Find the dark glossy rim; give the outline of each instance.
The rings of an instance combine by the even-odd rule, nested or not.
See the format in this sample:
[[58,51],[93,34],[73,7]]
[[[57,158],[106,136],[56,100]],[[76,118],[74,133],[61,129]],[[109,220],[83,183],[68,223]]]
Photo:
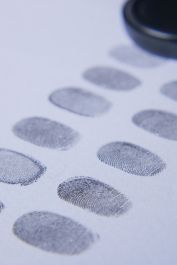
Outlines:
[[124,17],[126,21],[129,25],[131,27],[135,30],[139,32],[139,33],[150,37],[154,39],[158,39],[159,41],[166,42],[177,42],[177,34],[173,33],[164,32],[153,28],[149,27],[142,22],[138,17],[136,13],[136,9],[141,0],[130,0],[125,4],[123,9]]

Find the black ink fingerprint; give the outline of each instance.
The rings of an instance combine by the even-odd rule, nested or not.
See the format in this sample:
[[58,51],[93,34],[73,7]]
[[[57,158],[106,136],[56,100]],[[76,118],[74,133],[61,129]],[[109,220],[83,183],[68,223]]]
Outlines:
[[177,81],[174,81],[170,82],[162,86],[161,91],[162,94],[173,100],[177,101]]
[[64,150],[71,148],[79,139],[79,134],[75,131],[69,127],[60,123],[45,118],[39,117],[33,117],[25,119],[24,119],[19,122],[13,127],[13,131],[15,135],[24,140],[36,145],[43,147],[51,148],[55,149]]
[[86,116],[93,117],[97,116],[109,110],[109,109],[111,105],[107,100],[102,97],[85,90],[79,88],[69,87],[70,88],[59,89],[55,91],[50,95],[49,99],[54,105],[80,115]]
[[124,213],[129,209],[131,204],[127,198],[122,194],[111,186],[89,177],[77,177],[62,183],[58,186],[58,196],[62,199],[84,209],[87,209],[96,214],[104,216],[118,216]]
[[106,145],[100,148],[97,154],[98,157],[100,161],[104,162],[106,164],[124,171],[131,174],[146,176],[152,176],[156,174],[161,172],[165,167],[165,163],[156,155],[145,149],[139,146],[130,143],[124,142],[114,142]]
[[30,184],[35,181],[45,172],[46,168],[42,166],[40,162],[23,154],[10,150],[4,149],[0,149],[0,182],[2,182],[10,184],[17,184],[26,185]]
[[0,212],[4,209],[4,205],[1,201],[0,204]]
[[98,236],[89,231],[87,228],[69,218],[56,214],[48,212],[32,212],[21,216],[23,217],[18,218],[13,227],[14,234],[19,238],[27,243],[46,251],[54,252],[54,253],[70,255],[78,254],[88,249],[98,238]]
[[153,55],[141,49],[134,46],[122,45],[114,48],[110,51],[110,55],[118,61],[137,67],[142,68],[149,68],[158,66],[166,62],[166,60],[158,56]]
[[84,72],[83,77],[88,81],[94,84],[107,89],[118,91],[128,91],[133,89],[140,85],[141,83],[138,79],[127,73],[120,70],[115,69],[115,68],[103,66],[101,67],[97,66],[99,67],[94,67],[89,69]]
[[134,115],[133,119],[132,119],[135,125],[160,137],[162,137],[171,140],[177,140],[177,115],[165,111],[157,110],[146,110],[140,112],[135,115]]

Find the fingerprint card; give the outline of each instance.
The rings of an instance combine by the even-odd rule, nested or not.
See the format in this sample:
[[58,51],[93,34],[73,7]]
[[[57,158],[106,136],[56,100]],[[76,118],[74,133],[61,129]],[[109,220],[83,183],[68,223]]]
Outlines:
[[1,58],[0,63],[1,76],[0,81],[0,119],[1,123],[0,142],[0,264],[7,265],[41,264],[46,265],[118,265],[165,265],[177,263],[176,245],[177,241],[177,110],[177,61],[156,56],[141,49],[131,41],[126,31],[122,17],[122,8],[125,1],[119,0],[92,0],[88,1],[50,0],[7,0],[1,3],[0,15],[1,45],[0,54]]

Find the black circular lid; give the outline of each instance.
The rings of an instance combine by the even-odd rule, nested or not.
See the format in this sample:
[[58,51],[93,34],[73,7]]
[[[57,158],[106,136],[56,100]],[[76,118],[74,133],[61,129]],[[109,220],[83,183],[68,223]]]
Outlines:
[[125,4],[123,12],[124,16],[124,19],[126,23],[127,29],[130,35],[137,44],[146,49],[152,52],[163,56],[177,58],[177,0],[130,0]]

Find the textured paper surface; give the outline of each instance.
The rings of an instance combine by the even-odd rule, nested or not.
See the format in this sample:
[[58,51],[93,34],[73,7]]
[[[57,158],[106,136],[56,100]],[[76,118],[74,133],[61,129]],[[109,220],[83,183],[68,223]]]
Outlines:
[[[133,116],[141,111],[154,109],[177,114],[177,103],[160,92],[163,85],[176,80],[177,62],[172,60],[151,59],[151,57],[135,56],[125,50],[125,46],[134,47],[124,28],[121,16],[122,1],[110,0],[71,1],[67,0],[33,0],[29,1],[15,0],[1,2],[0,17],[0,30],[1,34],[0,53],[0,119],[1,123],[0,142],[0,147],[18,152],[35,159],[47,167],[46,171],[37,181],[25,186],[7,184],[0,181],[0,200],[4,206],[0,205],[0,238],[1,242],[0,253],[0,264],[7,265],[41,264],[46,265],[79,265],[83,264],[102,265],[137,265],[141,264],[164,265],[177,263],[176,247],[177,241],[177,142],[157,136],[135,125],[132,120]],[[45,251],[26,243],[18,238],[13,232],[13,226],[17,219],[23,215],[35,211],[47,211],[70,218],[86,227],[95,234],[99,235],[99,239],[88,249],[80,254],[74,255],[63,255]],[[108,185],[124,194],[131,202],[132,206],[125,214],[118,216],[101,216],[59,198],[57,191],[60,184],[76,176],[91,177]],[[159,157],[167,166],[158,174],[151,176],[146,176],[129,173],[101,162],[97,156],[98,150],[103,146],[112,142],[128,142],[148,150]],[[81,139],[68,150],[64,151],[35,145],[16,136],[13,131],[15,124],[30,117],[41,117],[64,124],[79,133]],[[84,89],[101,97],[110,102],[111,108],[96,117],[85,117],[54,105],[49,101],[49,97],[56,89],[71,87]],[[125,90],[115,87],[115,83],[110,81],[114,89],[103,88],[103,78],[99,79],[96,84],[84,78],[84,72],[95,67],[109,67],[125,72],[140,82],[136,88],[125,91],[130,84],[128,78],[121,83]],[[124,47],[118,53],[115,47]],[[5,164],[1,163],[1,173]]]

